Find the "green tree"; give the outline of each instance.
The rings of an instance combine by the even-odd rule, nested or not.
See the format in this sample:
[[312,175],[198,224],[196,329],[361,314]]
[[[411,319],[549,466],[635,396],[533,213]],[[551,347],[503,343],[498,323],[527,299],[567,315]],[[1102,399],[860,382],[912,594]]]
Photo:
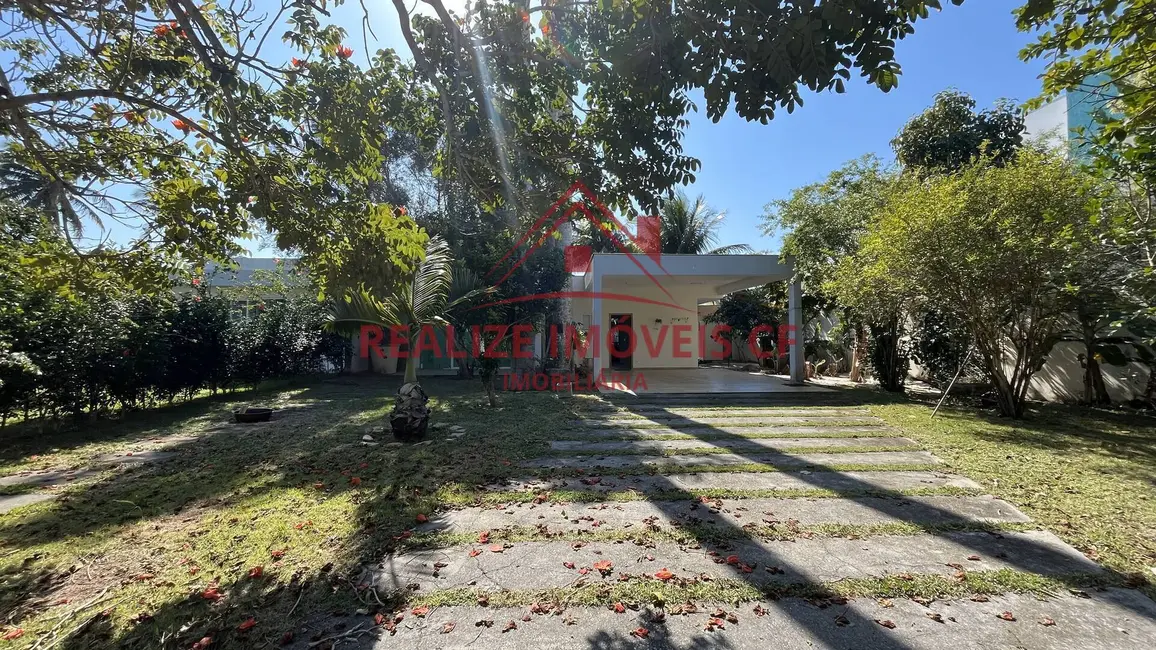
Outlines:
[[[363,324],[378,325],[386,331],[395,326],[405,328],[409,353],[414,351],[423,328],[446,325],[446,314],[457,305],[474,297],[477,293],[471,289],[451,298],[451,290],[462,286],[463,274],[455,273],[450,249],[444,240],[435,237],[427,244],[425,257],[407,281],[399,283],[394,293],[379,298],[366,292],[335,300],[330,314],[329,328],[341,331],[357,331]],[[415,359],[406,364],[405,383],[417,382],[417,364]]]
[[667,254],[722,255],[744,253],[752,253],[753,249],[748,244],[738,244],[718,246],[718,230],[726,215],[709,206],[701,194],[692,201],[684,192],[678,191],[672,196],[663,200],[660,206],[660,222],[661,252]]
[[854,342],[850,374],[851,381],[861,381],[868,348],[869,323],[864,320],[865,316],[834,301],[830,284],[837,266],[858,251],[861,239],[873,217],[885,203],[896,180],[896,174],[872,154],[846,163],[821,182],[795,189],[789,198],[774,201],[766,205],[763,217],[763,232],[769,236],[782,236],[781,253],[792,259],[797,277],[802,281],[805,294],[816,298],[819,308],[825,311],[838,311],[841,321],[851,330]]
[[[207,259],[223,261],[239,252],[238,240],[265,230],[275,233],[278,247],[298,250],[323,283],[338,289],[363,281],[384,283],[409,269],[422,252],[423,237],[410,220],[369,199],[367,185],[379,176],[382,140],[388,129],[424,115],[423,86],[415,86],[408,67],[390,52],[380,53],[364,69],[353,63],[341,30],[320,25],[324,10],[309,3],[285,3],[272,13],[248,3],[198,3],[188,0],[158,2],[50,0],[12,5],[5,16],[9,29],[1,46],[9,65],[0,73],[3,161],[0,176],[7,194],[48,215],[65,237],[64,255],[121,264],[138,287],[148,289],[164,276],[138,277],[140,255],[186,259],[197,266]],[[83,223],[110,217],[139,226],[139,237],[121,249],[72,240]],[[272,61],[262,53],[267,40],[280,37],[300,52],[300,59]]]
[[437,162],[446,173],[471,185],[488,204],[506,204],[516,215],[538,214],[578,177],[612,207],[630,215],[653,212],[673,185],[691,183],[700,163],[683,153],[681,143],[692,90],[704,91],[707,115],[717,121],[733,105],[741,118],[768,122],[781,107],[789,111],[802,104],[802,90],[841,92],[854,71],[885,92],[896,85],[900,69],[894,55],[896,41],[913,32],[915,21],[941,6],[939,0],[883,0],[869,6],[835,1],[790,0],[774,3],[704,0],[673,3],[654,0],[519,0],[476,3],[457,16],[439,0],[423,0],[436,16],[411,15],[404,0],[392,0],[420,76],[434,88],[446,143]]
[[[1020,108],[1007,100],[998,100],[993,108],[976,112],[976,101],[965,93],[950,88],[937,94],[931,107],[910,119],[891,143],[898,161],[905,171],[919,175],[956,172],[984,156],[994,164],[1005,164],[1012,159],[1023,141],[1024,119]],[[910,352],[923,367],[933,383],[946,385],[960,370],[973,344],[964,327],[949,315],[938,313],[929,308],[921,308],[918,313],[910,314],[903,320],[910,331],[912,346]],[[887,357],[899,364],[899,357],[890,352]]]
[[[705,318],[705,322],[723,324],[730,328],[730,337],[733,345],[748,346],[751,333],[758,327],[770,327],[757,341],[762,352],[775,347],[779,325],[785,321],[787,310],[787,298],[784,283],[777,283],[750,289],[733,292],[722,297],[716,310]],[[785,355],[786,350],[778,350],[778,357]]]
[[1020,31],[1038,34],[1037,38],[1021,51],[1023,60],[1043,59],[1049,62],[1043,76],[1043,93],[1029,105],[1037,106],[1066,92],[1078,93],[1091,103],[1090,109],[1101,123],[1105,142],[1110,143],[1113,154],[1139,161],[1147,160],[1144,172],[1149,181],[1156,180],[1151,160],[1156,141],[1156,115],[1151,108],[1156,102],[1156,75],[1151,67],[1156,51],[1156,13],[1150,0],[1028,0],[1015,12]]
[[[1149,378],[1143,399],[1156,405],[1156,215],[1153,210],[1156,199],[1156,176],[1152,159],[1131,147],[1120,152],[1114,139],[1101,134],[1090,141],[1090,152],[1096,173],[1108,183],[1113,192],[1111,209],[1102,210],[1096,217],[1096,226],[1102,234],[1097,254],[1087,261],[1078,290],[1099,298],[1091,303],[1100,306],[1100,313],[1089,313],[1084,325],[1093,325],[1092,332],[1102,331],[1099,324],[1107,322],[1107,340],[1097,340],[1096,345],[1105,360],[1116,365],[1136,360],[1148,366]],[[1119,340],[1122,332],[1126,332],[1125,340]]]
[[893,309],[895,304],[934,308],[960,321],[970,333],[996,391],[1001,413],[1021,418],[1033,374],[1041,367],[1066,317],[1074,261],[1096,240],[1092,220],[1101,207],[1102,190],[1082,171],[1061,156],[1025,149],[1003,167],[985,158],[955,174],[908,181],[872,221],[858,253],[841,263],[834,283],[839,301],[867,310]]
[[1024,123],[1022,111],[1013,103],[1007,100],[999,100],[992,109],[975,112],[976,102],[968,94],[955,90],[946,90],[937,94],[932,106],[909,120],[891,143],[899,162],[905,169],[927,173],[955,172],[983,155],[996,164],[1003,164],[1010,160],[1023,141]]

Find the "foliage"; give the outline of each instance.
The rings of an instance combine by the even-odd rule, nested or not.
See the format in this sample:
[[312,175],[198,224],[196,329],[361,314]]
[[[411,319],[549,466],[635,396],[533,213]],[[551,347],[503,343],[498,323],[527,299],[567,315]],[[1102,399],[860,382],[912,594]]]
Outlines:
[[730,328],[733,339],[744,345],[752,332],[758,327],[765,326],[772,328],[763,338],[776,339],[779,325],[786,321],[787,309],[787,297],[783,282],[750,289],[733,292],[722,297],[716,310],[705,318],[704,322],[723,324]]
[[[768,235],[782,234],[781,254],[791,257],[797,278],[802,281],[805,295],[815,302],[820,311],[835,312],[853,345],[850,373],[852,381],[861,381],[869,347],[867,313],[861,314],[835,301],[831,282],[837,266],[856,252],[871,219],[887,199],[897,181],[897,175],[872,154],[846,163],[823,181],[794,190],[789,198],[773,201],[765,206],[763,231]],[[889,319],[891,315],[885,314],[879,318]]]
[[315,289],[282,296],[251,320],[230,321],[230,298],[204,284],[189,290],[141,293],[98,261],[76,259],[67,255],[40,255],[44,251],[61,252],[65,246],[56,230],[42,221],[11,218],[23,213],[9,205],[8,219],[0,220],[0,326],[0,419],[6,420],[13,414],[58,416],[64,414],[103,413],[117,407],[135,408],[208,389],[214,391],[283,376],[315,372],[344,363],[339,341],[320,334],[321,309],[314,298]]
[[515,300],[526,296],[554,294],[566,287],[570,276],[565,271],[562,251],[555,238],[530,239],[518,246],[523,233],[514,226],[483,210],[463,187],[447,183],[443,193],[445,207],[418,221],[431,235],[444,238],[451,252],[456,268],[493,284],[484,299],[489,306],[482,310],[475,299],[454,310],[453,319],[457,324],[539,322],[557,309],[557,301],[548,299],[525,301]]
[[980,157],[987,157],[993,164],[1004,164],[1010,160],[1023,141],[1024,121],[1021,109],[1009,100],[999,100],[994,108],[976,113],[975,108],[976,102],[968,94],[955,90],[946,90],[936,95],[933,105],[908,121],[891,143],[899,162],[904,168],[928,173],[957,171]]
[[474,3],[461,15],[453,15],[440,0],[425,0],[437,16],[410,16],[404,0],[394,0],[403,34],[413,53],[419,77],[434,87],[446,143],[437,162],[444,173],[470,185],[487,207],[506,206],[519,218],[539,213],[578,177],[609,205],[628,213],[652,213],[671,186],[693,182],[699,161],[683,154],[681,143],[692,90],[704,91],[707,115],[717,121],[732,104],[741,118],[768,122],[780,106],[790,111],[802,103],[802,89],[841,91],[854,70],[885,92],[895,86],[900,69],[894,58],[895,41],[913,32],[913,23],[941,5],[938,0],[884,1],[867,8],[842,3],[790,0],[781,3],[709,2],[672,3],[653,0],[563,0],[533,3],[523,0]]
[[982,368],[976,365],[974,355],[968,361],[968,352],[973,347],[971,336],[958,320],[933,309],[928,309],[913,316],[910,357],[924,369],[929,383],[938,388],[945,389],[959,372],[964,379],[982,374]]
[[[400,283],[392,294],[379,297],[364,291],[332,302],[326,324],[329,329],[341,332],[358,331],[362,325],[377,325],[388,334],[394,326],[405,328],[409,352],[414,353],[417,349],[417,343],[424,330],[449,324],[447,317],[449,311],[485,292],[474,285],[474,277],[467,272],[455,272],[451,253],[446,241],[435,237],[427,243],[425,257],[409,279]],[[409,357],[405,370],[405,384],[417,382],[417,359]]]
[[[324,287],[336,291],[364,283],[385,284],[421,256],[423,237],[410,220],[369,197],[369,184],[378,178],[386,129],[423,118],[423,86],[415,87],[407,67],[391,52],[379,53],[364,70],[352,62],[340,29],[322,26],[318,17],[326,11],[309,3],[281,1],[272,12],[249,3],[141,2],[53,1],[15,4],[5,15],[9,30],[1,46],[12,65],[0,75],[4,151],[0,171],[6,193],[50,218],[70,244],[57,254],[98,256],[131,269],[139,254],[187,259],[197,266],[207,259],[223,261],[241,251],[238,241],[264,229],[274,232],[279,248],[298,250]],[[120,249],[74,241],[84,221],[99,222],[103,216],[138,226],[139,238]],[[289,24],[284,38],[302,54],[291,61],[267,61],[261,48]],[[155,274],[133,283],[144,292],[159,289]]]
[[909,370],[910,345],[903,337],[899,318],[906,314],[898,313],[889,321],[880,324],[872,323],[869,327],[868,352],[872,370],[880,386],[885,390],[891,392],[902,392]]
[[723,255],[728,254],[752,253],[753,249],[748,244],[736,244],[717,247],[718,239],[718,229],[721,225],[725,215],[708,205],[702,195],[697,196],[692,202],[684,192],[678,191],[671,197],[664,199],[660,205],[661,253],[667,254]]
[[1012,162],[1002,167],[984,159],[954,175],[909,181],[873,220],[859,252],[840,265],[836,282],[840,301],[870,311],[903,305],[933,308],[958,321],[969,331],[998,394],[999,407],[1003,414],[1021,418],[1031,377],[1042,364],[1062,323],[1074,258],[1092,243],[1091,222],[1100,205],[1100,190],[1072,163],[1053,154],[1023,149]]
[[871,154],[848,162],[828,175],[824,181],[793,190],[789,199],[775,200],[765,206],[763,218],[763,232],[769,236],[782,235],[781,254],[792,257],[797,276],[801,279],[808,294],[823,295],[835,267],[840,261],[858,250],[859,241],[872,217],[886,201],[895,174]]
[[137,408],[179,396],[189,397],[204,389],[215,391],[256,384],[267,379],[317,373],[340,366],[344,360],[343,341],[321,334],[321,309],[311,297],[278,301],[252,319],[229,321],[229,302],[222,296],[200,292],[181,296],[89,295],[73,300],[42,294],[25,296],[32,308],[23,320],[0,322],[0,334],[10,354],[26,361],[22,366],[3,363],[4,386],[0,386],[0,414],[6,419],[14,413],[49,415],[103,413],[116,407]]
[[1038,33],[1037,39],[1022,50],[1021,59],[1044,59],[1048,64],[1043,75],[1043,94],[1029,105],[1037,106],[1066,92],[1078,93],[1102,126],[1101,142],[1110,145],[1113,155],[1144,165],[1147,181],[1156,180],[1151,158],[1156,144],[1156,118],[1151,109],[1156,100],[1156,79],[1150,62],[1156,53],[1156,15],[1150,0],[1028,0],[1015,12],[1020,31]]

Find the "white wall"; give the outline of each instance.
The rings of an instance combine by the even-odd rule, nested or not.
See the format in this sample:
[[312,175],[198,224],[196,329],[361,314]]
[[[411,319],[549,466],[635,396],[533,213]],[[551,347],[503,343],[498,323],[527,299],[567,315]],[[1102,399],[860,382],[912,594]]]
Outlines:
[[[700,324],[696,307],[700,298],[713,298],[713,288],[703,285],[679,285],[671,282],[667,288],[674,300],[653,284],[625,286],[611,278],[603,280],[602,291],[670,303],[685,309],[633,301],[602,299],[602,310],[600,327],[602,368],[609,368],[611,357],[607,343],[611,314],[632,314],[636,341],[633,359],[633,369],[659,368],[697,368],[700,353],[699,344]],[[676,347],[676,328],[683,343]],[[661,331],[664,326],[667,331],[660,342]],[[646,343],[645,333],[649,334],[651,346]]]
[[[1084,396],[1083,369],[1078,358],[1085,350],[1083,344],[1078,342],[1059,342],[1050,352],[1044,365],[1033,377],[1028,398],[1056,402],[1078,402]],[[1141,363],[1132,363],[1122,367],[1102,363],[1100,367],[1108,393],[1114,403],[1126,402],[1143,395],[1148,377],[1148,369]]]
[[1066,150],[1066,145],[1069,134],[1067,99],[1066,94],[1061,96],[1035,110],[1025,114],[1025,139],[1043,139],[1046,145],[1055,148]]

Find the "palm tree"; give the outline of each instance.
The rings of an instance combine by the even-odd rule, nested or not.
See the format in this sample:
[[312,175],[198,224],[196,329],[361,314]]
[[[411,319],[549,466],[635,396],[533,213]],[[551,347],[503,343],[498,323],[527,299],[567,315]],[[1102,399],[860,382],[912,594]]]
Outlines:
[[91,219],[100,227],[101,223],[97,214],[82,203],[78,209],[74,204],[69,186],[63,181],[49,178],[19,161],[10,153],[0,154],[0,197],[15,201],[34,211],[49,217],[54,225],[63,232],[79,236],[83,231],[82,216]]
[[738,244],[715,247],[718,242],[718,229],[725,217],[725,213],[720,212],[709,206],[702,195],[697,196],[692,203],[685,193],[680,191],[663,201],[660,207],[661,221],[661,241],[663,254],[696,254],[715,255],[753,253],[753,249],[748,244]]
[[[364,291],[356,293],[343,300],[337,300],[331,307],[327,327],[333,331],[356,332],[363,325],[377,325],[387,329],[394,326],[407,327],[409,350],[414,349],[422,327],[446,325],[449,312],[457,306],[487,291],[477,288],[477,278],[467,270],[453,268],[451,251],[447,243],[439,237],[433,237],[426,244],[425,257],[408,280],[399,284],[395,292],[381,300]],[[404,380],[408,383],[417,381],[417,363],[407,363]]]
[[[332,331],[354,332],[364,325],[376,325],[388,331],[393,326],[407,327],[408,351],[415,350],[419,335],[424,327],[448,324],[448,316],[454,308],[490,290],[479,289],[476,277],[467,270],[453,268],[451,251],[445,240],[434,236],[426,245],[425,258],[406,281],[402,282],[392,294],[380,299],[364,291],[334,302],[330,310],[327,326]],[[426,406],[428,399],[417,381],[417,359],[411,354],[406,365],[404,381],[390,419],[396,437],[413,438],[423,435],[428,424],[429,410]]]

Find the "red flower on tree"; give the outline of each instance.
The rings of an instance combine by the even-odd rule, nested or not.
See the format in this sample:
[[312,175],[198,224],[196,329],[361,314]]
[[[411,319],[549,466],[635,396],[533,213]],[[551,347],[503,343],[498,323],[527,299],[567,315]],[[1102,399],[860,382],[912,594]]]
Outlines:
[[349,59],[353,54],[353,50],[345,45],[338,46],[337,55],[345,59]]
[[175,119],[170,123],[177,129],[188,135],[192,128],[192,124],[182,119]]
[[305,63],[304,61],[299,59],[295,57],[294,57],[292,58],[291,59],[291,64],[295,67],[302,67]]
[[169,25],[161,24],[163,25],[157,25],[153,30],[155,35],[159,37],[163,37],[167,35],[171,30]]

